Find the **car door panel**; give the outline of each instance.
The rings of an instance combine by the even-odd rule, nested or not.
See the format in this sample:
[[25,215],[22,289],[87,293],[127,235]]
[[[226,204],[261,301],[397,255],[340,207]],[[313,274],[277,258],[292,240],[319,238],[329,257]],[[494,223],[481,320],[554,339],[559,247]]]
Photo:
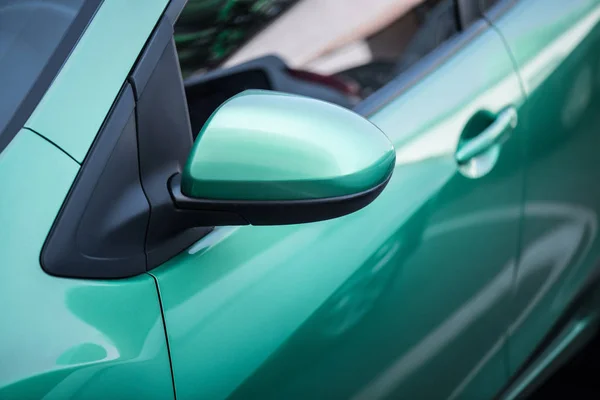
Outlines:
[[214,230],[190,248],[151,272],[158,281],[171,352],[174,379],[178,398],[328,398],[441,397],[494,393],[507,379],[504,355],[504,341],[521,211],[523,150],[520,126],[501,146],[492,170],[476,178],[479,164],[458,170],[454,154],[465,125],[483,109],[494,115],[510,104],[521,110],[522,94],[512,63],[499,35],[480,21],[469,41],[458,42],[456,53],[418,83],[382,106],[370,118],[393,142],[398,153],[394,174],[386,189],[370,206],[351,215],[333,220],[303,225],[263,227],[222,227]]
[[514,304],[515,315],[511,325],[510,356],[511,372],[515,372],[541,342],[597,269],[600,246],[597,236],[598,212],[600,205],[600,159],[596,151],[600,145],[600,54],[597,50],[600,45],[600,2],[595,0],[555,1],[528,0],[516,3],[498,15],[490,14],[494,24],[504,37],[517,65],[528,98],[522,113],[526,134],[527,170],[523,233]]

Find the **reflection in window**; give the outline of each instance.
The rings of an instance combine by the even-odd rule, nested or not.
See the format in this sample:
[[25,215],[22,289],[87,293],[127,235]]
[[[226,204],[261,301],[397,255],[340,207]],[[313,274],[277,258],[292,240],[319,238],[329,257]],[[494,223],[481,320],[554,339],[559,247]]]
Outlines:
[[0,134],[5,129],[11,118],[33,86],[59,45],[65,34],[84,4],[84,0],[23,0],[19,1],[9,0],[0,0],[0,86],[3,94],[0,98]]
[[488,10],[494,6],[498,1],[499,0],[480,0],[480,9],[484,12]]
[[[184,75],[200,74],[219,68],[230,67],[268,55],[274,55],[283,60],[295,77],[304,77],[317,83],[325,82],[334,88],[332,79],[344,84],[345,94],[364,98],[407,69],[458,31],[454,0],[194,0],[190,0],[176,26],[176,42]],[[347,88],[354,88],[351,94]]]

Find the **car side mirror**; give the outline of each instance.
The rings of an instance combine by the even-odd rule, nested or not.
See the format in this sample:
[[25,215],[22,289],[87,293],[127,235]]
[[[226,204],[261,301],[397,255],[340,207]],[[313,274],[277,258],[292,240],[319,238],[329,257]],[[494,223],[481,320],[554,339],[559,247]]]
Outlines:
[[387,137],[373,124],[351,111],[329,103],[305,97],[268,91],[250,90],[236,95],[221,105],[208,120],[197,137],[183,172],[172,176],[168,184],[177,209],[202,211],[210,217],[210,225],[236,225],[242,223],[257,225],[274,225],[310,222],[335,218],[357,211],[372,202],[382,191],[391,177],[395,162],[395,151]]

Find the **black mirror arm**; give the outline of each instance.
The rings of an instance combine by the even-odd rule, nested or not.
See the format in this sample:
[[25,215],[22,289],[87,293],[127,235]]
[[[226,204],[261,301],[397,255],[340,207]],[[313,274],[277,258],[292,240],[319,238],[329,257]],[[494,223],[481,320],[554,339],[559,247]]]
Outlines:
[[177,173],[170,177],[168,184],[171,197],[175,207],[182,215],[186,215],[185,220],[188,228],[196,226],[224,226],[247,225],[250,223],[234,211],[233,207],[221,204],[222,202],[206,199],[196,199],[189,197],[182,193],[181,188],[181,174]]
[[331,219],[352,213],[364,207],[374,200],[383,190],[389,181],[391,175],[383,182],[369,190],[351,195],[338,197],[306,200],[256,201],[244,201],[201,199],[191,198],[183,194],[181,190],[181,174],[175,174],[169,180],[169,190],[176,208],[183,210],[194,210],[205,213],[206,217],[210,220],[209,226],[238,225],[281,225],[313,222]]

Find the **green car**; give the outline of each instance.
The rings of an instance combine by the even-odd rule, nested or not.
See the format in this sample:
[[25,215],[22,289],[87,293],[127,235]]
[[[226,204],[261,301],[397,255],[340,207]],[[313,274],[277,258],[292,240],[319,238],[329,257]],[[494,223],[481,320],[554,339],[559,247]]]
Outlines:
[[334,0],[266,1],[168,0],[0,0],[0,301],[4,306],[0,331],[0,399],[474,399],[527,397],[598,332],[600,236],[600,0]]

